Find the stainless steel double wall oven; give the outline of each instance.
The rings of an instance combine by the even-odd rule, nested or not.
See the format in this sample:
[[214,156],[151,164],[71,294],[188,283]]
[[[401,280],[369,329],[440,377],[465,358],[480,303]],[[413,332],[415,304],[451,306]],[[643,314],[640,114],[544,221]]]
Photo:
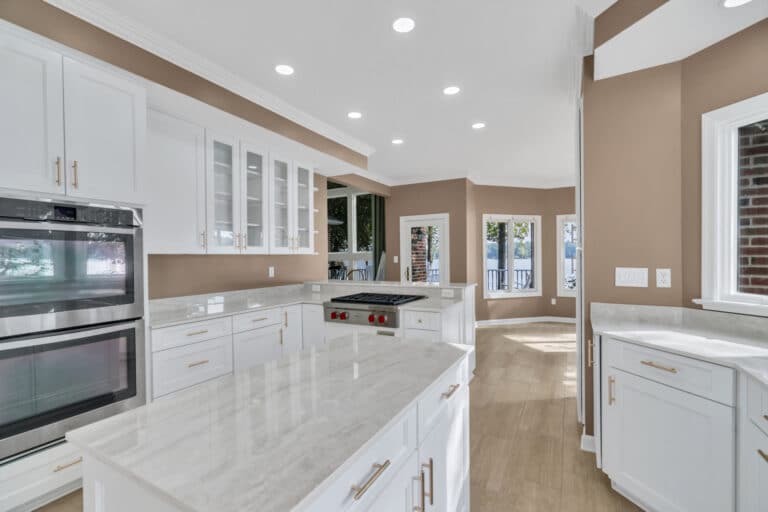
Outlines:
[[66,431],[140,405],[144,403],[144,357],[142,219],[139,209],[55,201],[0,198],[0,462],[61,439]]

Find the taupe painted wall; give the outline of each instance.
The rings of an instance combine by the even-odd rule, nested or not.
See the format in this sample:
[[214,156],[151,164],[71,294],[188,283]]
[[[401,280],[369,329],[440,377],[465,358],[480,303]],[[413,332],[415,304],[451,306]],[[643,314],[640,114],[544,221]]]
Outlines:
[[[328,250],[327,229],[327,179],[323,176],[315,174],[315,185],[318,189],[314,196],[315,208],[319,210],[315,215],[315,228],[318,232],[315,236],[316,255],[150,255],[148,268],[149,294],[150,299],[178,296],[297,283],[309,280],[327,280],[327,254]],[[275,266],[276,278],[268,278],[268,266]]]
[[[768,67],[761,65],[768,53],[768,23],[768,19],[682,61],[596,82],[585,72],[584,99],[585,289],[587,307],[593,301],[695,307],[691,300],[700,297],[701,289],[701,201],[701,114],[768,91]],[[617,288],[613,286],[615,266],[647,266],[651,273],[651,287],[646,289]],[[652,270],[659,267],[672,268],[672,289],[655,289]],[[593,433],[591,368],[586,368],[587,433]],[[591,336],[589,323],[586,335]]]
[[594,47],[596,48],[623,31],[668,1],[669,0],[619,0],[595,18],[594,35]]

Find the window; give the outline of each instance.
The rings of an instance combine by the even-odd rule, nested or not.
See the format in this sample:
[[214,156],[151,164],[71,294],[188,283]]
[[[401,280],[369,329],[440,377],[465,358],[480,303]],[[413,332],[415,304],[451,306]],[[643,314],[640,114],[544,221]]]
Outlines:
[[557,215],[557,262],[558,296],[576,297],[577,275],[577,261],[578,229],[575,215]]
[[357,243],[356,248],[356,252],[369,252],[373,250],[373,198],[372,194],[362,194],[356,196],[356,239]]
[[484,214],[483,220],[484,288],[484,298],[502,298],[536,296],[541,296],[541,220],[540,216],[526,216],[494,215]]
[[702,115],[702,298],[700,303],[707,309],[768,316],[768,93]]
[[348,187],[340,186],[329,180],[327,201],[328,209],[329,265],[329,279],[345,279],[368,280],[373,278],[373,195]]
[[328,206],[328,223],[329,245],[329,252],[334,253],[343,252],[347,252],[349,244],[348,231],[348,197],[340,197],[328,198],[327,204]]

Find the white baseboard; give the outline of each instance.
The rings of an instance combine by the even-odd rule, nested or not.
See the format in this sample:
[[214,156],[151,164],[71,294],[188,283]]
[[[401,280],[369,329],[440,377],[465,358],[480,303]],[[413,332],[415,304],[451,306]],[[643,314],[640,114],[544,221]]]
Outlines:
[[581,450],[586,452],[595,453],[596,451],[595,440],[594,436],[582,434],[581,439]]
[[533,317],[513,318],[486,320],[479,320],[474,323],[477,328],[489,327],[493,326],[518,324],[544,322],[553,322],[575,324],[577,319],[569,317],[545,316],[538,317]]

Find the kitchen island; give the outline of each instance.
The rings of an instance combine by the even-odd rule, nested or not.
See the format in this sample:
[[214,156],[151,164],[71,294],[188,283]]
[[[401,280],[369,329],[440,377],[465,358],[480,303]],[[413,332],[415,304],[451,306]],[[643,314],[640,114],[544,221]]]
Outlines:
[[369,335],[339,338],[287,357],[205,382],[143,407],[68,433],[67,439],[83,451],[84,511],[115,512],[141,510],[164,511],[321,511],[352,510],[411,511],[431,502],[429,510],[460,511],[469,509],[469,460],[468,357],[473,348],[442,343],[408,342],[395,338]]

